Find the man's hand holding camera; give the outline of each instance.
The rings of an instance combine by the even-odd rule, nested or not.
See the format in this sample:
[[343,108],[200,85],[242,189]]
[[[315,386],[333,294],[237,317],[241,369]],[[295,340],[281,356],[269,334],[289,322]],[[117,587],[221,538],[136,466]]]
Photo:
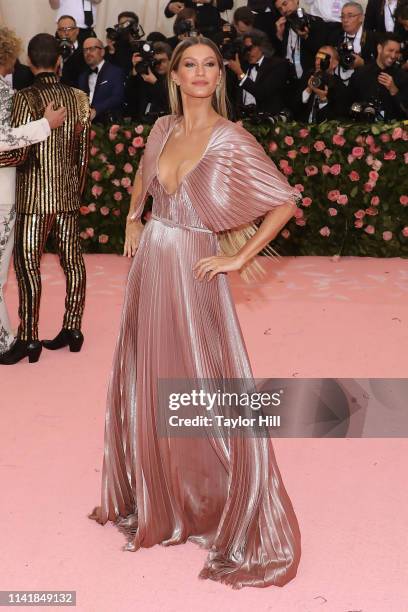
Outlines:
[[318,88],[313,86],[313,80],[314,76],[312,75],[309,79],[307,89],[308,93],[312,93],[313,92],[319,98],[320,102],[327,102],[328,100],[327,95],[328,97],[328,85],[327,87],[326,85],[324,89],[320,89]]
[[243,73],[244,75],[244,72],[241,66],[238,54],[236,54],[234,59],[230,59],[227,64],[227,65],[239,78]]
[[381,72],[378,77],[378,82],[382,85],[389,91],[391,96],[394,96],[398,94],[399,90],[395,84],[395,83],[392,76],[386,73],[382,72]]
[[[150,67],[148,67],[148,72],[146,73],[141,73],[140,75],[143,79],[144,81],[153,85],[158,82],[156,81],[158,80],[156,76],[152,71]],[[132,71],[132,75],[135,76],[138,74],[136,70],[136,68],[137,64],[144,60],[143,59],[142,56],[138,53],[134,53],[132,57],[132,64],[133,66]]]

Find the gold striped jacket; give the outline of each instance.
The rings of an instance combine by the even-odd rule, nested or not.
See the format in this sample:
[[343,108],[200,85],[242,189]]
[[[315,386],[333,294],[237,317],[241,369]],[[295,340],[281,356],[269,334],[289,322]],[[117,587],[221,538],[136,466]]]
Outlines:
[[83,92],[60,83],[56,75],[52,73],[42,73],[36,76],[33,86],[15,93],[11,118],[11,126],[17,127],[42,117],[48,103],[53,101],[58,105],[66,106],[67,118],[63,126],[53,130],[48,140],[13,152],[9,155],[10,165],[17,165],[16,194],[16,206],[17,212],[28,214],[37,213],[45,214],[78,210],[81,203],[81,195],[85,185],[90,145],[90,109],[87,95]]

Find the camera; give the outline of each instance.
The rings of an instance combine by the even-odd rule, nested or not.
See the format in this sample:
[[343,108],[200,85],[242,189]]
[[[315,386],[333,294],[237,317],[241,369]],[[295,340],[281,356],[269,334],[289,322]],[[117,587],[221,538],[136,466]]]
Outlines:
[[59,52],[65,62],[74,52],[75,48],[73,43],[67,38],[62,38],[60,39],[59,40]]
[[138,54],[142,57],[142,61],[138,62],[135,67],[136,73],[140,75],[143,74],[148,74],[149,67],[153,71],[155,67],[158,63],[154,56],[156,52],[154,49],[152,44],[146,41],[135,41],[132,46],[134,53]]
[[331,56],[328,54],[324,54],[324,59],[321,59],[320,65],[320,69],[313,74],[311,78],[311,84],[314,88],[319,89],[324,89],[327,85],[327,88],[329,84],[329,80],[330,74],[329,76],[328,70],[330,66]]
[[282,123],[286,123],[292,120],[292,112],[288,109],[283,109],[279,114],[273,115],[267,112],[258,110],[256,104],[249,104],[251,105],[241,106],[240,109],[240,118],[248,120],[251,124],[256,125],[264,124],[269,122],[273,125],[277,124],[278,122]]
[[225,24],[222,31],[222,39],[219,45],[220,51],[223,59],[227,61],[235,59],[237,53],[241,59],[243,48],[242,42],[238,38],[238,34],[236,29],[233,25]]
[[357,122],[368,123],[374,123],[377,119],[382,120],[381,109],[381,103],[378,99],[374,99],[364,102],[354,102],[350,109],[350,114],[353,120]]
[[294,31],[298,31],[302,32],[308,27],[310,27],[310,21],[309,17],[302,8],[298,8],[295,12],[287,16],[286,18],[290,26]]
[[187,19],[183,19],[178,22],[174,25],[174,32],[176,36],[184,35],[191,36],[197,36],[198,32],[191,20]]
[[129,44],[133,46],[135,42],[140,40],[145,34],[143,29],[139,22],[133,19],[129,19],[121,24],[117,24],[112,28],[107,28],[106,33],[108,38],[116,43]]
[[340,66],[346,70],[352,69],[355,59],[354,54],[354,49],[353,45],[351,41],[347,40],[342,43],[338,48],[339,60]]

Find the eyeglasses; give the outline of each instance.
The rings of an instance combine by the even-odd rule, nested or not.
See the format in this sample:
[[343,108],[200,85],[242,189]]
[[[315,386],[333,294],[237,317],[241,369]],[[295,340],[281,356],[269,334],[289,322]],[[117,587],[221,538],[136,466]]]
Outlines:
[[69,27],[60,27],[56,30],[59,32],[69,32],[73,30],[75,30],[78,28],[75,26],[71,26]]
[[83,48],[83,52],[84,54],[88,52],[93,52],[98,49],[102,50],[104,48],[100,46],[91,46],[93,47]]
[[346,14],[342,14],[341,17],[342,20],[351,19],[356,17],[361,16],[361,13],[357,13],[351,14],[352,13],[348,13]]

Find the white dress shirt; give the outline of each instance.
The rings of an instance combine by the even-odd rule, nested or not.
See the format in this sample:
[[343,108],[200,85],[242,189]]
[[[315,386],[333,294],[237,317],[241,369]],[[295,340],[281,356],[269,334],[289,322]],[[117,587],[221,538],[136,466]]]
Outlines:
[[[257,75],[258,69],[261,65],[263,61],[264,57],[263,55],[258,61],[255,66],[249,67],[246,74],[239,83],[239,86],[242,86],[246,79],[248,78],[254,82],[255,82]],[[243,105],[248,106],[246,105],[256,104],[256,100],[254,96],[250,93],[244,89],[243,96]]]
[[63,15],[68,15],[72,16],[75,20],[78,28],[85,29],[87,28],[85,21],[84,11],[91,11],[92,9],[93,14],[94,24],[96,20],[96,6],[89,0],[60,0],[60,8],[56,12],[56,22]]
[[395,24],[394,13],[396,9],[397,5],[397,0],[386,0],[384,7],[384,20],[387,33],[388,32],[393,32]]
[[103,59],[97,67],[98,71],[98,74],[94,73],[90,74],[88,79],[89,91],[89,96],[90,104],[92,104],[92,102],[95,91],[97,79],[101,69],[105,62]]
[[290,27],[288,37],[286,57],[295,67],[296,73],[298,78],[302,78],[303,70],[301,63],[300,52],[300,38],[296,32]]
[[343,5],[345,4],[347,0],[302,0],[301,4],[306,11],[311,14],[315,16],[321,17],[324,21],[341,21],[341,13]]
[[[306,105],[308,101],[313,92],[309,93],[306,88],[302,93],[302,102]],[[327,101],[323,102],[319,101],[318,104],[318,108],[321,109],[325,107],[328,103]],[[313,105],[308,118],[308,122],[311,123],[313,122]],[[316,100],[315,98],[314,103]]]

